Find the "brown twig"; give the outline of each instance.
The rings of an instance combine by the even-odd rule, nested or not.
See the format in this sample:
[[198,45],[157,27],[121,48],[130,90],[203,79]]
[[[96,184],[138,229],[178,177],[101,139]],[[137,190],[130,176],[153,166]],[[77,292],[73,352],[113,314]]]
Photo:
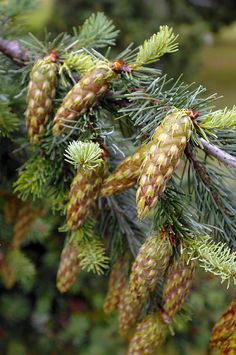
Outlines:
[[226,165],[236,170],[236,157],[233,156],[222,150],[218,147],[209,143],[204,139],[203,138],[199,138],[200,141],[202,145],[204,151],[208,154],[214,157]]
[[18,42],[14,40],[11,41],[0,38],[0,51],[3,53],[15,62],[16,62],[21,65],[25,63],[28,59],[29,56],[27,51],[25,51],[21,50]]

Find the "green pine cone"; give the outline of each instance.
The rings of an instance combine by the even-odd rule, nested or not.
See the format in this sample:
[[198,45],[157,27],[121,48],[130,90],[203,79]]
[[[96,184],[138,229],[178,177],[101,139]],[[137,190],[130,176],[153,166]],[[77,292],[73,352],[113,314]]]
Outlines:
[[190,290],[192,285],[196,263],[195,261],[189,261],[188,262],[189,258],[187,254],[183,253],[178,260],[174,260],[168,269],[165,281],[163,292],[163,309],[171,318],[181,309]]
[[140,297],[136,294],[132,294],[129,288],[127,287],[122,293],[119,303],[118,308],[118,323],[119,333],[124,339],[129,340],[132,336],[134,332],[136,323],[137,323],[143,304],[144,303],[140,302]]
[[236,298],[235,296],[227,309],[220,318],[213,328],[209,344],[210,348],[219,347],[221,347],[224,342],[230,337],[235,330],[236,328]]
[[150,144],[150,148],[143,163],[136,198],[139,218],[143,218],[155,205],[159,196],[165,191],[166,184],[171,177],[173,172],[176,168],[185,149],[188,140],[190,140],[192,124],[191,120],[187,115],[185,111],[175,110],[173,112],[165,117],[160,126],[158,126],[152,137]]
[[154,314],[150,314],[145,317],[138,325],[129,345],[128,355],[154,355],[158,354],[158,347],[162,344],[165,339],[167,332],[167,325],[164,324],[159,314],[155,313]]
[[155,235],[145,241],[141,247],[135,260],[132,267],[129,284],[129,288],[132,294],[133,295],[137,295],[141,299],[143,304],[148,297],[149,293],[153,291],[157,283],[159,278],[163,276],[165,272],[169,262],[172,252],[172,248],[171,244],[169,240],[169,233],[163,229],[159,235]]
[[57,112],[53,121],[53,135],[59,135],[63,132],[64,128],[63,123],[69,123],[75,121],[78,117],[85,113],[88,109],[96,105],[101,96],[103,96],[108,89],[109,81],[115,74],[115,73],[108,64],[102,64],[100,63],[86,73],[79,81],[69,92],[65,97],[60,107]]
[[67,224],[70,230],[74,231],[78,229],[82,223],[91,212],[95,204],[96,199],[98,198],[103,180],[104,174],[104,165],[96,170],[78,170],[76,175],[72,182],[70,191],[69,196],[69,201],[67,207]]
[[56,88],[57,64],[55,63],[57,57],[54,50],[50,55],[44,58],[37,61],[34,66],[31,72],[30,77],[30,82],[28,88],[27,98],[26,123],[29,139],[32,144],[37,144],[43,134],[44,128],[48,120],[50,111],[52,110],[53,104],[53,100],[55,97],[56,91],[55,86]]
[[79,261],[77,248],[71,243],[66,243],[62,251],[61,256],[60,262],[57,274],[57,289],[62,293],[67,292],[71,287],[74,283],[79,272]]
[[127,282],[128,273],[130,256],[128,252],[122,256],[119,257],[113,265],[111,271],[109,279],[108,290],[104,304],[103,309],[106,314],[110,314],[113,310],[117,308],[120,302],[121,297]]
[[101,196],[109,196],[113,194],[119,193],[128,188],[133,186],[137,182],[140,172],[140,168],[143,161],[145,157],[147,147],[146,144],[143,144],[139,147],[138,147],[134,153],[126,158],[119,164],[115,170],[104,182],[101,191]]

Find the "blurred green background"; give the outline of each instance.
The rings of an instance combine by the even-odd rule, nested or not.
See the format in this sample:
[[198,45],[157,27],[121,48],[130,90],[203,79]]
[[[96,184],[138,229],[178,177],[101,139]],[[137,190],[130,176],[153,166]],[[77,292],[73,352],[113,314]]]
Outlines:
[[[101,1],[83,0],[37,0],[31,9],[16,19],[23,27],[26,33],[30,31],[42,38],[45,27],[56,35],[63,31],[71,32],[73,26],[78,26],[93,12],[102,11],[112,19],[121,32],[118,39],[118,46],[114,51],[114,56],[131,42],[139,45],[163,24],[171,25],[179,35],[180,51],[158,63],[164,71],[177,78],[182,72],[186,81],[201,83],[208,88],[208,93],[216,92],[224,97],[217,101],[218,107],[235,105],[236,87],[236,21],[236,2],[227,0],[142,0],[105,0]],[[35,243],[33,247],[26,244],[25,248],[38,266],[39,272],[35,285],[23,291],[17,287],[0,295],[0,355],[72,354],[91,355],[125,354],[126,346],[119,337],[117,333],[116,316],[106,317],[101,309],[106,291],[106,277],[95,277],[82,273],[77,283],[68,295],[58,295],[55,289],[55,278],[59,255],[63,242],[62,237],[55,230],[47,241],[47,254],[42,246]],[[232,288],[226,289],[226,285],[221,286],[219,280],[203,272],[199,272],[183,321],[179,320],[175,337],[169,337],[167,344],[159,354],[176,355],[202,355],[207,354],[206,350],[211,328],[226,307],[235,292]],[[32,236],[44,233],[48,238],[48,232],[44,222],[37,226]],[[192,318],[191,322],[186,322],[185,318]]]

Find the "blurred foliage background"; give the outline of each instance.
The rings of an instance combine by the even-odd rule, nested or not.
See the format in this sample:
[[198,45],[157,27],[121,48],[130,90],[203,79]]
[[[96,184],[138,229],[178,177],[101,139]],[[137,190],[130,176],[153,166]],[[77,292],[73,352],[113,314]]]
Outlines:
[[[178,53],[162,61],[161,66],[164,71],[175,77],[184,72],[184,80],[201,82],[211,91],[225,96],[217,101],[219,106],[231,106],[235,103],[236,81],[236,4],[235,0],[161,0],[103,0],[99,1],[87,0],[37,0],[27,12],[16,17],[16,22],[22,23],[26,34],[29,30],[39,37],[43,37],[45,27],[54,34],[66,31],[71,32],[73,26],[78,26],[93,12],[102,11],[114,20],[115,25],[121,30],[114,56],[131,42],[138,44],[158,29],[159,25],[166,24],[173,26],[176,33],[179,33],[180,49]],[[115,315],[111,317],[104,316],[102,306],[106,291],[106,275],[102,277],[93,277],[83,272],[70,293],[60,296],[55,288],[55,281],[60,252],[63,245],[62,237],[55,231],[50,231],[50,221],[46,222],[39,219],[24,245],[24,249],[37,266],[38,272],[34,284],[24,287],[15,286],[12,290],[0,292],[0,354],[14,355],[41,354],[72,354],[91,355],[124,354],[126,347],[117,334]],[[205,274],[197,277],[192,294],[188,303],[183,321],[179,320],[178,333],[175,337],[169,337],[162,354],[175,355],[205,354],[211,328],[226,307],[235,290],[222,286],[216,278]],[[187,317],[192,320],[186,322]]]

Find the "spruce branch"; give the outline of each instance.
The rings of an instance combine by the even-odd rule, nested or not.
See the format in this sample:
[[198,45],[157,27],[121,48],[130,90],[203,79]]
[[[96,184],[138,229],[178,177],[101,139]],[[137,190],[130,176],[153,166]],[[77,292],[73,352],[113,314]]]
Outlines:
[[224,205],[221,200],[220,197],[217,192],[214,188],[212,184],[211,180],[208,175],[205,167],[197,158],[193,156],[193,155],[190,151],[189,147],[187,146],[185,150],[185,154],[190,162],[192,163],[194,168],[199,175],[202,181],[208,189],[210,192],[215,202],[218,206],[220,208],[224,211],[227,212]]
[[10,110],[8,106],[8,105],[1,101],[0,102],[0,136],[5,137],[9,136],[9,135],[17,129],[19,125],[19,121],[16,115],[12,112]]
[[186,249],[189,254],[191,259],[197,258],[200,262],[200,264],[205,270],[210,272],[216,275],[221,277],[223,283],[226,279],[229,285],[231,278],[236,285],[236,253],[231,251],[229,247],[225,244],[221,242],[215,243],[210,236],[199,236],[185,241],[186,245]]
[[115,44],[115,40],[119,32],[120,31],[116,30],[112,20],[108,19],[102,12],[100,12],[91,15],[84,23],[79,29],[79,35],[76,29],[74,30],[74,34],[79,40],[78,44],[80,48],[85,47],[89,48],[94,47],[100,48],[113,45]]
[[209,143],[203,138],[200,137],[199,140],[201,144],[204,151],[208,154],[214,157],[221,162],[230,167],[236,170],[236,157],[235,157],[224,151],[218,147]]
[[199,124],[200,127],[204,129],[215,129],[220,130],[227,129],[236,128],[236,109],[235,105],[232,109],[228,109],[226,108],[223,110],[218,110],[214,112],[211,112],[203,118],[203,119]]
[[15,40],[11,40],[11,41],[0,38],[0,51],[12,60],[18,64],[21,65],[28,61],[29,57],[28,51],[24,50],[21,49],[19,43]]
[[50,181],[52,177],[52,167],[51,162],[40,156],[36,156],[29,160],[21,167],[17,181],[14,184],[14,192],[17,193],[20,198],[25,201],[31,196],[34,200],[43,196],[44,196]]
[[98,168],[104,162],[102,158],[102,152],[103,152],[98,143],[91,142],[73,141],[71,142],[70,142],[65,152],[66,161],[73,165],[77,168],[87,170],[94,170]]
[[81,53],[70,53],[65,55],[63,59],[63,63],[60,68],[59,73],[61,73],[64,69],[71,77],[71,72],[75,70],[78,74],[82,74],[90,69],[94,66],[96,61],[93,57],[83,52]]
[[80,265],[81,269],[85,269],[89,272],[91,271],[96,274],[100,275],[104,273],[105,269],[109,268],[109,259],[105,254],[105,250],[103,245],[101,241],[100,241],[96,239],[85,240],[85,239],[80,242],[78,246],[79,254]]
[[23,254],[19,249],[14,249],[16,250],[10,250],[7,254],[7,262],[15,277],[16,281],[24,285],[30,280],[34,278],[36,273],[36,272],[35,268],[30,259]]
[[175,42],[178,36],[174,36],[173,29],[166,26],[160,26],[159,32],[153,35],[150,39],[146,40],[142,46],[140,46],[135,63],[132,67],[138,67],[158,61],[160,57],[167,53],[171,53],[178,50],[178,44]]

